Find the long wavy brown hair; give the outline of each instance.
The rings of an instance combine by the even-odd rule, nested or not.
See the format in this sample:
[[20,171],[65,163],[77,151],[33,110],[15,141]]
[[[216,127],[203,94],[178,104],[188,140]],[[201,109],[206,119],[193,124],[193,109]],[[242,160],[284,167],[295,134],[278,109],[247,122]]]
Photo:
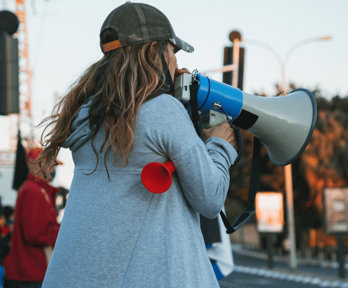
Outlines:
[[[56,164],[56,159],[62,144],[71,132],[71,125],[78,112],[81,105],[88,102],[92,95],[93,97],[89,112],[90,127],[92,131],[91,144],[97,159],[96,169],[99,162],[98,153],[104,152],[104,163],[108,176],[107,159],[110,153],[113,153],[114,162],[122,155],[124,165],[128,165],[128,155],[132,150],[134,139],[135,118],[140,108],[143,103],[167,90],[166,78],[161,60],[161,52],[166,58],[168,54],[168,41],[157,41],[155,42],[121,48],[105,53],[101,59],[90,66],[78,81],[74,84],[70,90],[54,108],[52,115],[44,119],[41,123],[46,125],[41,137],[41,143],[44,149],[38,160],[44,175],[49,175],[51,170]],[[108,29],[101,36],[101,45],[117,39],[114,30]],[[102,145],[98,150],[94,144],[95,136],[104,123],[105,134]]]

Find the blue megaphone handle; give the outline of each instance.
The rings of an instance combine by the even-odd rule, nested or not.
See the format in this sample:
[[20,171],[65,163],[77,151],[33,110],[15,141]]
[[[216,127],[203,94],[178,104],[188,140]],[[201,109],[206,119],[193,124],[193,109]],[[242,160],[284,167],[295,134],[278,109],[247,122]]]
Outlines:
[[218,103],[221,105],[228,115],[232,117],[232,121],[238,118],[241,112],[243,104],[243,92],[239,89],[231,86],[211,79],[207,77],[200,74],[196,75],[199,85],[197,95],[197,99],[199,110],[203,113],[209,112],[209,110],[216,110],[213,104]]

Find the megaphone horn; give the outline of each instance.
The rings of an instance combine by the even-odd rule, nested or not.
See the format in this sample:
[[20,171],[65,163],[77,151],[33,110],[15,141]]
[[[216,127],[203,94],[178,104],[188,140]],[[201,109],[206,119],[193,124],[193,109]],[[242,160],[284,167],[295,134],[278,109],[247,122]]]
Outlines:
[[244,103],[243,108],[252,113],[258,115],[258,119],[253,126],[247,130],[261,140],[267,150],[270,160],[277,165],[286,165],[294,162],[307,146],[311,138],[315,125],[317,117],[317,108],[314,96],[307,89],[297,89],[284,96],[274,97],[257,97],[248,95],[244,92]]
[[169,161],[163,164],[156,162],[152,162],[146,165],[143,169],[141,175],[141,179],[143,184],[150,192],[158,194],[162,193],[168,190],[171,185],[172,179],[172,174],[174,173],[175,169],[173,162]]
[[196,76],[199,84],[197,95],[198,106],[201,112],[204,113],[214,110],[219,112],[217,107],[222,107],[226,114],[232,118],[232,122],[237,126],[249,132],[259,139],[264,145],[272,162],[277,165],[286,165],[292,163],[305,149],[312,135],[315,125],[317,117],[317,108],[315,99],[311,92],[305,89],[297,89],[284,96],[274,97],[263,97],[249,94],[229,85],[213,80],[199,74]]

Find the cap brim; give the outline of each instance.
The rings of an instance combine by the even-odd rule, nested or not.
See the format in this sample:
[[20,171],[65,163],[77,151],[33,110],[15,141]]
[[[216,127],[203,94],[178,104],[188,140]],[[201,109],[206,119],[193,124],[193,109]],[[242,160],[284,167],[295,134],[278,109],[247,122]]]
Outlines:
[[170,42],[179,49],[181,49],[185,51],[185,52],[192,53],[194,51],[194,47],[189,44],[176,36],[173,36],[173,37],[169,39],[169,43]]

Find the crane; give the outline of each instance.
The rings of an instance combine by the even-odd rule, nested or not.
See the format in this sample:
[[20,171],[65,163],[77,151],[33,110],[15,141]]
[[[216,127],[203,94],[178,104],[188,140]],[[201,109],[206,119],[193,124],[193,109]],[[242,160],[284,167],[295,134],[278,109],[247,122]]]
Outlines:
[[28,126],[28,131],[24,131],[28,134],[23,136],[28,137],[29,143],[33,141],[33,132],[31,104],[32,92],[32,75],[30,67],[29,50],[29,46],[27,26],[25,4],[25,0],[16,0],[15,14],[16,14],[18,18],[20,23],[19,28],[17,35],[19,46],[19,84],[20,90],[19,94],[20,102],[20,110],[18,123],[19,128],[21,124]]

